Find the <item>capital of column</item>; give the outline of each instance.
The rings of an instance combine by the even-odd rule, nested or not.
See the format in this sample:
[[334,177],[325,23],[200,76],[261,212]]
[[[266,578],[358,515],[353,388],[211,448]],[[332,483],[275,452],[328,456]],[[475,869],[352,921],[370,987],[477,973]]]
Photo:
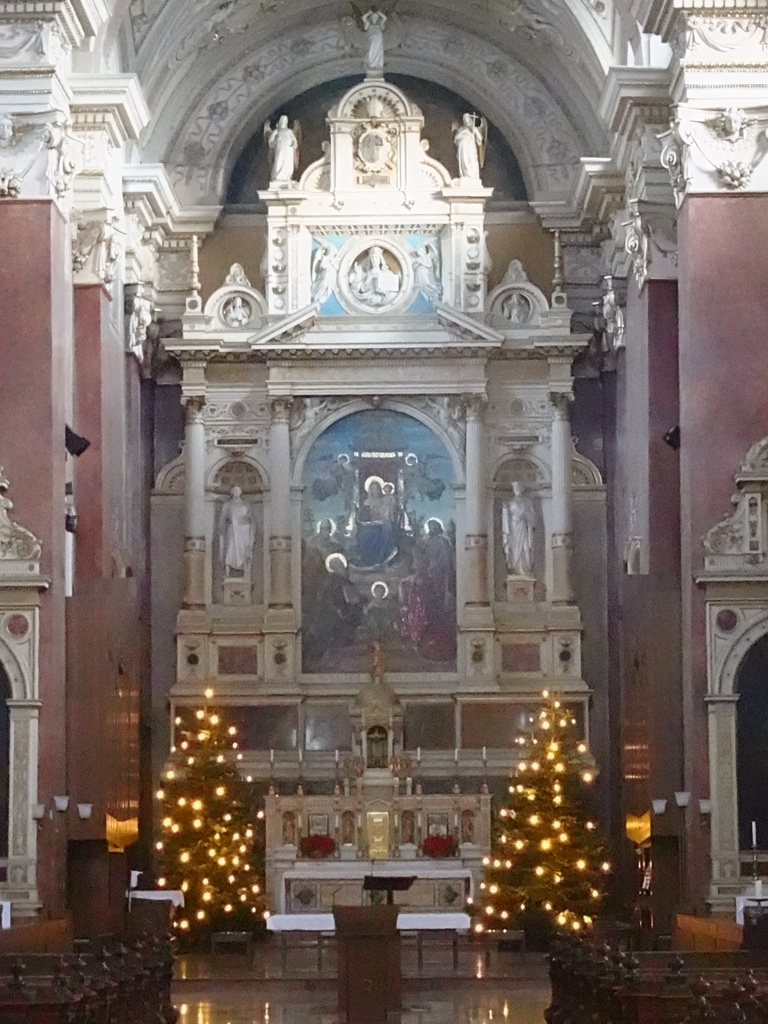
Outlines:
[[203,410],[206,402],[205,395],[183,395],[181,401],[185,411],[185,420],[187,424],[192,424],[199,423],[202,419]]
[[488,402],[486,394],[477,393],[462,395],[462,402],[466,411],[466,416],[468,420],[483,420]]
[[567,390],[552,390],[549,394],[549,399],[553,409],[553,418],[556,420],[565,420],[569,418],[569,409],[572,398],[572,393],[570,389]]
[[288,425],[295,400],[292,396],[279,396],[270,400],[270,410],[273,424],[284,423]]

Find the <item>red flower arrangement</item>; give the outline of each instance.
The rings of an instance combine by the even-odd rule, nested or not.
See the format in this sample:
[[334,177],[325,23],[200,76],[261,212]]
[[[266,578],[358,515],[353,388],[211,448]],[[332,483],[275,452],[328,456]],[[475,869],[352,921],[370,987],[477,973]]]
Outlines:
[[336,848],[336,844],[333,838],[324,834],[319,834],[311,833],[300,838],[299,847],[300,852],[303,857],[320,858],[327,857],[334,853]]
[[454,856],[456,853],[456,843],[453,835],[442,835],[437,834],[428,836],[423,840],[422,847],[422,851],[424,855],[434,858],[442,858]]

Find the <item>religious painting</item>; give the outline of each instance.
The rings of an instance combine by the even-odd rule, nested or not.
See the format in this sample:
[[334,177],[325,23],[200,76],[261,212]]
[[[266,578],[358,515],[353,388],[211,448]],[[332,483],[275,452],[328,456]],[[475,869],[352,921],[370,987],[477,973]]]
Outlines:
[[373,409],[354,413],[336,422],[317,439],[305,462],[303,481],[302,581],[303,671],[327,674],[371,672],[374,644],[379,644],[385,672],[424,672],[456,669],[456,537],[453,463],[436,435],[417,419],[395,410]]

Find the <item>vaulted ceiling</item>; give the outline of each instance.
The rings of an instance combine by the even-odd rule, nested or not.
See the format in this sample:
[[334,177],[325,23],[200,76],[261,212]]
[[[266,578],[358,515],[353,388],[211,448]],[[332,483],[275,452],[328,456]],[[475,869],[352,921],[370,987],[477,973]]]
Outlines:
[[[310,88],[363,70],[363,52],[348,0],[115,0],[111,21],[100,43],[109,66],[138,74],[152,117],[141,143],[143,160],[166,163],[181,197],[189,203],[220,203],[233,165],[260,124],[283,104]],[[530,198],[560,198],[570,192],[580,157],[606,154],[609,141],[596,112],[608,67],[625,63],[638,34],[637,11],[626,13],[619,5],[643,0],[399,0],[388,26],[386,70],[425,79],[450,89],[488,117],[504,135],[517,156]]]

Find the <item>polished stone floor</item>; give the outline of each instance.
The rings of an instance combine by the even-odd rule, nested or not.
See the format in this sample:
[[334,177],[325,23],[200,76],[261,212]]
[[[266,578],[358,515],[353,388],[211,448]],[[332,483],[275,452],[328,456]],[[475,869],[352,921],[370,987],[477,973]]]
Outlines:
[[[335,955],[333,948],[324,950],[319,971],[316,947],[290,949],[285,957],[277,944],[258,945],[253,958],[236,953],[178,958],[173,1001],[180,1013],[179,1024],[341,1024],[336,1008]],[[426,944],[420,965],[414,949],[403,949],[403,1003],[401,1015],[392,1019],[403,1024],[543,1024],[543,1011],[550,999],[545,959],[541,954],[476,950],[469,945],[459,948],[458,969],[454,970],[451,948]]]

